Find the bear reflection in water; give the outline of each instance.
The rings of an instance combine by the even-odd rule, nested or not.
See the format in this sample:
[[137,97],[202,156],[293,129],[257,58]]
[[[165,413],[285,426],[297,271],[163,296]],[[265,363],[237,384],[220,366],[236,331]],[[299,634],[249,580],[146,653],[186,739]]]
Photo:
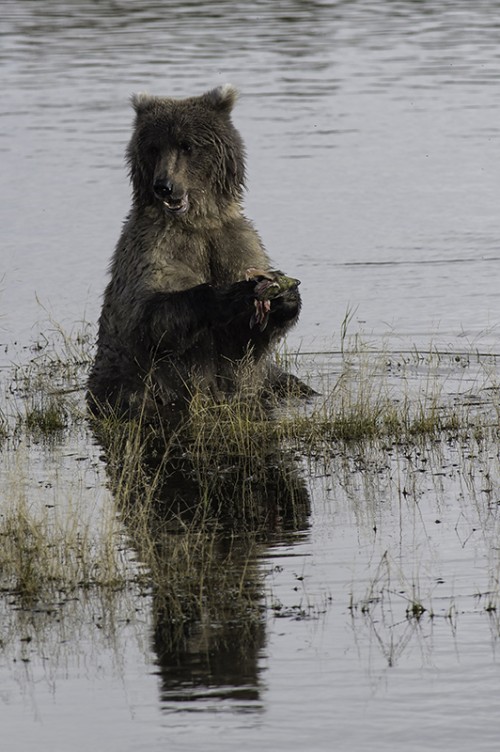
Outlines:
[[[307,486],[292,457],[265,441],[249,455],[208,453],[196,439],[181,438],[175,445],[156,434],[141,438],[139,459],[130,454],[131,441],[125,435],[121,451],[115,431],[106,448],[107,470],[118,511],[128,532],[130,545],[150,576],[152,599],[153,644],[161,681],[161,697],[166,704],[199,698],[209,692],[212,698],[222,697],[238,703],[258,703],[260,695],[260,663],[266,639],[266,600],[264,596],[269,566],[264,563],[270,547],[285,542],[292,544],[306,536],[309,524],[310,502]],[[98,436],[102,445],[107,446],[102,436]]]
[[127,153],[133,192],[132,207],[113,256],[99,324],[97,352],[89,380],[88,402],[93,413],[157,414],[189,400],[194,388],[217,398],[226,398],[241,387],[241,372],[260,391],[291,389],[308,392],[308,387],[270,363],[269,357],[275,345],[298,320],[301,303],[297,280],[270,269],[271,262],[253,225],[243,214],[242,203],[245,176],[244,147],[230,116],[238,92],[228,84],[201,95],[180,100],[140,94],[131,98],[137,118]]

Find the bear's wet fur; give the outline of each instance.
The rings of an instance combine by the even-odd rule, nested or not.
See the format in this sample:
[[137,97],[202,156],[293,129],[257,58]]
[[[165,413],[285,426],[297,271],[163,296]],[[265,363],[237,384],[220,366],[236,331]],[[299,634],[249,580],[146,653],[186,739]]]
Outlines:
[[224,85],[195,98],[175,99],[142,94],[131,97],[137,119],[127,151],[133,194],[132,207],[113,256],[100,319],[96,356],[88,381],[88,399],[91,410],[98,415],[112,410],[129,416],[139,410],[156,413],[186,402],[194,389],[201,389],[220,399],[236,391],[241,371],[253,370],[254,383],[285,379],[266,357],[298,318],[301,302],[296,285],[270,302],[265,326],[254,325],[257,279],[248,279],[247,269],[267,270],[272,266],[256,230],[242,212],[245,167],[244,145],[230,115],[238,94],[232,86]]

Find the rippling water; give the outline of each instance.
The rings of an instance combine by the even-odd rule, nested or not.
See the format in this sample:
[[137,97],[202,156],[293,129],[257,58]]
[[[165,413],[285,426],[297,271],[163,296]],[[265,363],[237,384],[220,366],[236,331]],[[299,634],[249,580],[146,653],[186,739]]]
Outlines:
[[[327,0],[171,2],[6,2],[1,5],[0,66],[3,87],[0,117],[2,264],[0,274],[0,342],[27,344],[50,326],[49,317],[69,329],[77,320],[97,320],[107,265],[130,201],[123,155],[133,117],[127,100],[134,90],[184,97],[230,80],[242,91],[234,117],[247,145],[249,184],[246,206],[277,266],[302,279],[303,315],[288,344],[304,351],[337,350],[345,312],[353,311],[352,328],[395,349],[443,344],[456,349],[471,345],[498,352],[498,278],[500,267],[500,171],[499,2]],[[346,510],[358,490],[360,500],[385,497],[379,474],[376,490],[323,487],[310,490],[317,499],[311,529],[303,542],[277,546],[273,572],[275,593],[289,603],[338,603],[327,619],[276,622],[256,656],[239,701],[233,684],[194,691],[185,676],[178,694],[161,690],[153,655],[145,658],[124,626],[119,648],[124,664],[108,668],[106,646],[82,638],[88,652],[58,667],[55,677],[38,665],[30,676],[21,661],[0,695],[0,713],[11,751],[100,748],[108,750],[171,749],[335,749],[371,750],[414,749],[496,749],[499,730],[491,727],[498,684],[488,629],[475,640],[472,617],[473,579],[466,579],[467,605],[458,636],[451,620],[421,635],[420,650],[390,670],[387,655],[405,646],[406,634],[383,610],[366,635],[345,606],[350,579],[362,590],[367,568],[385,555],[370,536],[374,520],[358,505]],[[412,548],[417,562],[420,539],[404,540],[405,517],[393,488],[377,525]],[[439,538],[435,505],[428,504],[421,530],[433,529],[433,556],[445,552],[448,583],[463,539]],[[466,483],[450,456],[441,463],[450,478],[442,498],[460,498]],[[464,521],[474,527],[473,511],[449,512],[449,527]],[[473,548],[466,563],[473,572],[484,550]],[[363,548],[357,573],[352,551]],[[26,739],[19,742],[19,725],[26,723]],[[311,590],[301,591],[304,571]],[[453,658],[453,639],[463,664]]]
[[481,338],[496,346],[496,271],[500,265],[498,195],[500,171],[497,155],[499,92],[496,82],[499,59],[494,3],[285,2],[278,4],[265,1],[248,4],[230,2],[144,3],[5,2],[0,62],[4,86],[0,146],[3,162],[0,213],[3,235],[2,311],[6,316],[4,338],[25,336],[44,315],[36,299],[61,323],[97,317],[107,264],[129,204],[129,191],[123,156],[131,125],[130,92],[140,90],[184,96],[230,80],[243,92],[234,117],[247,143],[249,172],[247,213],[254,219],[276,264],[303,279],[304,306],[301,326],[293,333],[292,346],[335,348],[346,309],[355,308],[364,330],[371,334],[408,339],[425,347],[430,339],[451,342],[457,337]]

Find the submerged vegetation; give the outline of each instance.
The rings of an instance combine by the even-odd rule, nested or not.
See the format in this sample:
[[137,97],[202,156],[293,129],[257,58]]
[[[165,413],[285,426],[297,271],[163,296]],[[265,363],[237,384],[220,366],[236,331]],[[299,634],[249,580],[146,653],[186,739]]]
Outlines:
[[[417,456],[425,467],[425,448],[444,441],[480,447],[497,438],[500,403],[492,356],[433,352],[392,353],[369,350],[356,339],[350,348],[343,337],[340,353],[306,355],[309,369],[323,376],[312,381],[319,395],[311,399],[264,404],[242,395],[220,405],[196,393],[186,416],[176,427],[119,421],[109,417],[89,424],[84,405],[84,381],[91,355],[92,332],[85,327],[68,337],[59,332],[35,346],[27,362],[5,374],[6,396],[0,410],[0,443],[3,459],[0,511],[0,590],[23,610],[46,604],[58,614],[67,602],[97,592],[100,598],[131,588],[151,600],[155,649],[164,658],[195,643],[209,652],[217,644],[241,643],[241,650],[257,649],[261,640],[266,584],[258,563],[261,550],[272,541],[296,535],[308,528],[311,506],[307,475],[341,475],[349,464],[378,474],[395,453]],[[365,596],[351,596],[350,612],[368,618],[396,590],[385,584],[378,588],[380,567]],[[435,615],[431,604],[419,596],[417,580],[397,597],[404,602],[406,620],[418,623]],[[300,603],[278,609],[272,597],[268,608],[275,615],[317,613],[322,610]],[[412,492],[407,478],[400,480],[399,492],[404,499]],[[490,611],[496,610],[497,590],[485,602]]]

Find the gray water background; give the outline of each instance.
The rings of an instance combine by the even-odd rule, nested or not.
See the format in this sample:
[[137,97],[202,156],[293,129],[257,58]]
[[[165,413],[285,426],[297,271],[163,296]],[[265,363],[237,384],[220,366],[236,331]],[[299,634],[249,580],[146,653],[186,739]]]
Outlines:
[[[108,261],[128,209],[130,195],[123,156],[133,116],[127,100],[134,90],[184,97],[230,81],[242,91],[234,116],[248,149],[247,209],[277,266],[302,279],[303,314],[288,343],[292,351],[338,350],[342,319],[353,310],[351,326],[378,347],[498,351],[499,188],[500,2],[206,2],[3,2],[1,27],[0,224],[1,229],[0,326],[3,362],[52,327],[51,319],[69,330],[79,321],[97,321]],[[189,684],[161,689],[145,617],[120,622],[114,641],[85,623],[69,635],[47,636],[37,655],[2,655],[0,701],[2,735],[11,751],[232,749],[391,750],[498,749],[498,631],[478,611],[474,593],[486,590],[498,568],[496,507],[482,504],[490,457],[472,471],[460,451],[435,458],[432,476],[421,476],[418,456],[356,476],[357,457],[338,462],[334,475],[310,477],[313,517],[308,532],[263,554],[273,592],[292,617],[269,622],[265,641],[255,659],[255,678],[240,688]],[[393,610],[377,610],[370,628],[348,610],[349,596],[362,601],[390,545],[398,554],[391,581],[410,580],[415,571],[428,578],[439,613],[441,580],[447,584],[441,620],[413,630],[396,595]],[[54,458],[55,471],[71,492],[99,488],[67,456]],[[411,480],[421,507],[405,506],[399,490]],[[297,603],[322,613],[319,619],[293,619]],[[51,474],[44,460],[42,478]]]
[[301,278],[305,311],[289,345],[309,349],[335,348],[345,311],[354,311],[367,334],[389,339],[394,345],[469,342],[497,343],[497,271],[500,260],[498,194],[499,184],[498,3],[489,2],[329,2],[45,3],[4,2],[0,54],[3,88],[0,137],[2,254],[1,305],[4,341],[30,337],[45,311],[65,327],[82,318],[96,321],[109,258],[128,208],[130,195],[123,154],[133,118],[127,99],[134,90],[177,96],[191,95],[228,81],[239,87],[242,96],[233,116],[247,144],[249,185],[245,209],[258,228],[276,265]]

